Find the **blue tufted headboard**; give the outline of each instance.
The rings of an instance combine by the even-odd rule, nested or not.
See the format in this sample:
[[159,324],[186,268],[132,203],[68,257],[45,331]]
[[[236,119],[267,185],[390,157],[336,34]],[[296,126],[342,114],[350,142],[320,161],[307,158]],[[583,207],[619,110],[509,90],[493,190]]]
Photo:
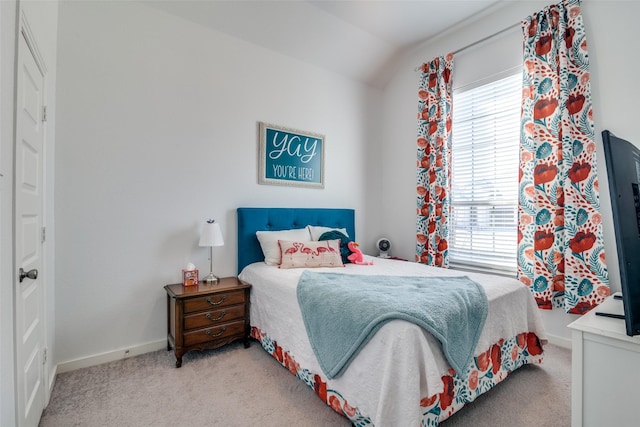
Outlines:
[[272,231],[302,228],[308,225],[323,226],[339,228],[346,228],[351,240],[355,240],[355,211],[351,209],[311,208],[254,208],[245,207],[237,209],[237,216],[238,238],[237,242],[238,252],[238,275],[246,265],[264,260],[264,256],[255,232],[262,230]]

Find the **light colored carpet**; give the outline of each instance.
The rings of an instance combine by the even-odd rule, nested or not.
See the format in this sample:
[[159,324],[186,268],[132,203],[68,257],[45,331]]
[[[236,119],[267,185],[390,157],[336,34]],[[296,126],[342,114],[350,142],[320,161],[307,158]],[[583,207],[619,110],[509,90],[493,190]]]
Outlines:
[[[44,412],[39,427],[170,426],[302,426],[349,426],[349,422],[325,405],[308,386],[291,374],[261,348],[257,342],[252,341],[248,350],[239,342],[220,349],[185,354],[181,368],[175,369],[173,352],[162,350],[110,363],[69,372],[58,375],[49,405]],[[544,364],[539,366],[526,366],[513,373],[506,380],[440,425],[446,426],[546,426],[561,427],[570,425],[570,379],[571,351],[548,344]]]

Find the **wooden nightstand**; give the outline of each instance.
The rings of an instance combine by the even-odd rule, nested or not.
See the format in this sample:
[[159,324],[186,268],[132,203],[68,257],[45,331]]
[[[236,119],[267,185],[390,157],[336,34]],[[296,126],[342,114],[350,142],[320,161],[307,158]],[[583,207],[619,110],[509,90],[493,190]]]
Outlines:
[[243,339],[245,348],[249,347],[250,326],[249,317],[249,301],[250,285],[234,277],[228,277],[211,284],[202,282],[198,285],[185,287],[181,284],[171,284],[164,287],[167,293],[168,333],[167,342],[169,350],[174,349],[176,360],[176,367],[180,367],[182,363],[182,357],[187,351],[210,349],[219,347],[239,339]]

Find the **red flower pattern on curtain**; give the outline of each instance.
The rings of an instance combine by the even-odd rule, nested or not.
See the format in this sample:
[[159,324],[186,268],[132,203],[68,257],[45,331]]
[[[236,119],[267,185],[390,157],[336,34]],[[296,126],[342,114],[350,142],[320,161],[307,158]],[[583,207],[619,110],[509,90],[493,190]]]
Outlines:
[[572,313],[584,313],[605,299],[610,293],[603,245],[596,162],[595,139],[592,111],[586,36],[578,0],[565,0],[558,4],[550,6],[523,21],[524,57],[522,123],[520,155],[518,250],[518,277],[532,292],[540,308],[551,309],[554,305]]
[[423,64],[418,94],[417,165],[417,229],[416,262],[448,268],[449,213],[450,209],[449,198],[451,186],[451,127],[452,85],[451,76],[453,64],[453,53],[435,58],[431,62]]

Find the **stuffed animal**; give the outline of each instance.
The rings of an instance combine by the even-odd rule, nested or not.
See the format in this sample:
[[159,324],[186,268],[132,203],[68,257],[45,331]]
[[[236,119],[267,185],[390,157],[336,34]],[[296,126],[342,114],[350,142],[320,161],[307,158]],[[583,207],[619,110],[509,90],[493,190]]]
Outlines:
[[348,244],[348,248],[353,253],[347,257],[352,263],[360,265],[373,265],[373,262],[364,261],[363,253],[359,248],[359,244],[355,242],[351,241]]

